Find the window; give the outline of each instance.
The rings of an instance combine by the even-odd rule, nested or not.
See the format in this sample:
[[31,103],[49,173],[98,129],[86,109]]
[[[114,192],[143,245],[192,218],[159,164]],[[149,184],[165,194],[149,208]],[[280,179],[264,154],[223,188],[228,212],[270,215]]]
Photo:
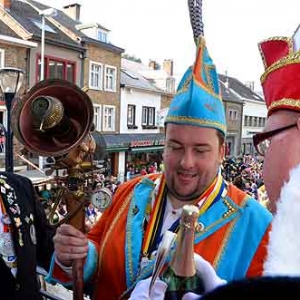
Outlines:
[[143,106],[142,109],[142,123],[143,127],[154,127],[155,125],[155,107],[149,107]]
[[94,107],[94,120],[95,130],[100,131],[101,131],[101,105],[99,105],[95,104]]
[[[45,56],[44,65],[44,77],[45,79],[54,78],[64,79],[69,81],[73,83],[75,83],[76,63],[67,60],[61,59]],[[37,68],[37,81],[40,81],[40,73],[41,69],[40,67],[41,63],[41,59],[42,58],[38,57]]]
[[4,56],[5,50],[4,49],[0,49],[0,68],[3,68],[4,66]]
[[229,119],[232,120],[237,120],[238,118],[238,112],[235,110],[229,110]]
[[252,128],[253,124],[253,117],[251,116],[249,116],[249,126],[251,126]]
[[257,124],[258,118],[257,117],[253,117],[253,127],[257,127],[259,125]]
[[107,91],[111,91],[115,92],[116,90],[116,67],[110,66],[105,66],[105,90]]
[[115,129],[115,106],[104,105],[103,108],[103,131],[114,131]]
[[75,71],[74,66],[74,64],[67,63],[66,78],[68,81],[72,82]]
[[244,126],[248,126],[248,116],[244,116]]
[[49,60],[49,74],[48,78],[54,78],[63,79],[64,75],[63,73],[64,71],[64,67],[62,62],[55,61],[53,60]]
[[265,120],[267,120],[263,117],[259,117],[259,127],[264,127],[265,125]]
[[98,29],[97,34],[97,39],[102,42],[107,43],[108,41],[108,37],[107,33],[103,31]]
[[103,71],[103,65],[99,63],[94,62],[90,62],[90,80],[89,87],[92,89],[100,90],[102,89]]
[[127,114],[127,125],[130,126],[135,126],[135,116],[136,106],[134,105],[128,105]]
[[170,77],[166,79],[166,91],[170,93],[174,93],[175,91],[175,78]]

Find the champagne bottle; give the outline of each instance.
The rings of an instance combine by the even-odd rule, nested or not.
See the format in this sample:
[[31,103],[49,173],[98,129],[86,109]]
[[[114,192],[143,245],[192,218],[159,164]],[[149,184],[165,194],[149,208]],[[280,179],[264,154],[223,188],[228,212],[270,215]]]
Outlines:
[[203,286],[202,282],[196,273],[194,257],[194,246],[195,228],[197,221],[199,210],[195,205],[184,205],[180,221],[179,230],[177,236],[177,245],[170,263],[161,276],[162,280],[167,283],[168,287],[165,296],[164,300],[181,300],[184,294],[188,292],[193,292],[199,294],[203,293]]

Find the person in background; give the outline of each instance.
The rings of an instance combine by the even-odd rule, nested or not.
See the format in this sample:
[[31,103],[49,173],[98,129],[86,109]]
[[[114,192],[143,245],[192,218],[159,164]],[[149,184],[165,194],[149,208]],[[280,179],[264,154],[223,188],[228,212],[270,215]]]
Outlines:
[[140,172],[140,175],[144,175],[148,174],[145,166],[143,166]]

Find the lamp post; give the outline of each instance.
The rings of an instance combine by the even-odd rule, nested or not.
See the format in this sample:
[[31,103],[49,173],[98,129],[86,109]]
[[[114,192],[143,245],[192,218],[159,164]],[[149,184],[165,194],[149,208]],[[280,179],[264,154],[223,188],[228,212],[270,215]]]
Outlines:
[[[44,72],[45,68],[44,64],[45,52],[45,17],[49,17],[56,16],[57,14],[57,10],[53,8],[47,8],[49,9],[42,10],[39,12],[39,16],[40,14],[42,18],[42,24],[41,31],[42,29],[41,36],[41,60],[40,77],[40,81],[44,80]],[[41,156],[39,156],[39,168],[42,169],[43,169],[43,157]]]
[[47,8],[49,9],[42,10],[39,12],[39,16],[40,14],[42,18],[42,24],[41,31],[42,29],[41,38],[41,65],[40,76],[40,80],[43,80],[44,78],[44,63],[45,45],[45,17],[52,17],[57,15],[57,10],[53,8]]
[[3,93],[6,107],[7,111],[7,118],[6,129],[4,133],[5,135],[5,170],[8,172],[13,173],[13,133],[11,129],[11,112],[13,101],[17,92],[18,92],[23,82],[25,71],[17,68],[0,68],[0,87]]

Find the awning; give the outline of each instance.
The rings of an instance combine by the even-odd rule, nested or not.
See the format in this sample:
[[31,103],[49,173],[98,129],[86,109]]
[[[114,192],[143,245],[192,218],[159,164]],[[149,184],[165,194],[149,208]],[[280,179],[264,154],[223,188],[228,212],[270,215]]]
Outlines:
[[163,150],[164,146],[152,146],[154,147],[149,147],[133,148],[130,150],[133,152],[149,152]]
[[21,171],[16,174],[29,178],[32,182],[35,185],[48,182],[52,180],[53,180],[54,177],[52,176],[48,176],[41,172],[37,170],[27,170],[25,171]]
[[96,151],[94,157],[95,160],[100,160],[104,158],[105,153],[114,152],[123,152],[128,150],[135,151],[145,151],[146,148],[148,152],[154,150],[159,150],[163,148],[164,140],[164,133],[152,133],[122,134],[103,134],[95,130],[92,134],[96,142],[97,146]]

